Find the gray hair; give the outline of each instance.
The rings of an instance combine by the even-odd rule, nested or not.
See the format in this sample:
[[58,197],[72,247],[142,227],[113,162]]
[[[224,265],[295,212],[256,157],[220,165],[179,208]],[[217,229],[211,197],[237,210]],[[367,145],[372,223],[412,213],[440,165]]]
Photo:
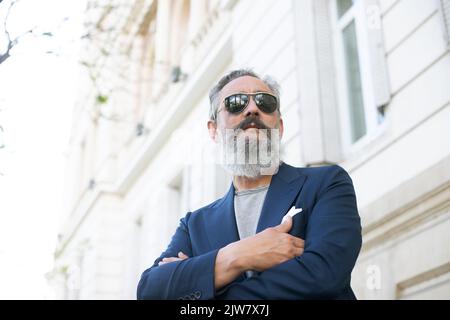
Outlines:
[[[267,85],[277,98],[280,102],[280,87],[278,83],[272,77],[268,76],[262,78],[251,69],[237,69],[239,70],[234,70],[223,76],[214,87],[210,90],[209,94],[210,104],[210,108],[209,115],[210,119],[215,121],[217,118],[217,113],[220,106],[219,96],[222,89],[230,82],[238,78],[245,76],[250,76],[261,80]],[[280,107],[278,104],[278,114],[281,115],[280,111]]]

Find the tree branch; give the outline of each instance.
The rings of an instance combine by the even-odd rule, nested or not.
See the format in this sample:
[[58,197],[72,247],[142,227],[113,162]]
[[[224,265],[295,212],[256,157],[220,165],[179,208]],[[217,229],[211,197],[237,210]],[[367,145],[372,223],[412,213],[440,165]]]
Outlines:
[[[0,54],[0,64],[6,61],[11,55],[10,56],[10,51],[18,44],[22,37],[26,36],[28,34],[33,34],[37,33],[35,32],[38,27],[39,26],[35,26],[26,31],[12,39],[11,40],[11,35],[8,30],[7,23],[13,7],[20,0],[14,0],[9,4],[3,24],[4,32],[4,36],[5,34],[7,44],[5,53]],[[44,32],[40,33],[40,35],[45,36],[52,36],[54,35],[50,32]]]
[[0,54],[0,64],[7,60],[10,56],[10,50],[14,47],[15,43],[11,39],[9,32],[8,33],[7,22],[8,18],[11,12],[12,7],[17,3],[17,0],[13,0],[10,4],[7,10],[7,11],[3,24],[4,31],[7,41],[6,53]]

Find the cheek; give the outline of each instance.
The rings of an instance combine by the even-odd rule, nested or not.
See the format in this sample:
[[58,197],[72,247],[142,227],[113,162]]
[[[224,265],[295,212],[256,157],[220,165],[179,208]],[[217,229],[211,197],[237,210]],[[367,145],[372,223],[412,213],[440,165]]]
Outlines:
[[267,116],[266,119],[262,118],[262,120],[268,127],[273,128],[279,128],[280,126],[280,121],[278,115],[273,116],[271,115],[272,116]]
[[218,128],[222,129],[222,130],[234,128],[241,122],[240,118],[238,116],[228,115],[221,115],[223,116],[219,117],[217,122]]
[[218,135],[223,135],[226,128],[226,120],[222,118],[218,118],[217,120],[217,124],[216,137],[218,137]]

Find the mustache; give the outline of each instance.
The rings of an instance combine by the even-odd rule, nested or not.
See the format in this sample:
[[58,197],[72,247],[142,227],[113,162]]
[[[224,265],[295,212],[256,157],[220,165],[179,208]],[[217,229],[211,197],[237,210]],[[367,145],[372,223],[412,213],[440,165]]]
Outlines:
[[259,118],[252,116],[250,116],[242,121],[239,125],[238,125],[233,129],[239,129],[243,130],[244,128],[252,123],[254,123],[257,128],[260,129],[271,129],[263,123]]

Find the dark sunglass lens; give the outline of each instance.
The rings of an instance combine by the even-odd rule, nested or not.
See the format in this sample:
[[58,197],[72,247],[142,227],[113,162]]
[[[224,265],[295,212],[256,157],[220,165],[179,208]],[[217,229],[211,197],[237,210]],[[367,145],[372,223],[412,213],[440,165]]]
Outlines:
[[236,103],[236,96],[232,96],[229,98],[229,102],[230,106],[235,107]]
[[240,107],[244,108],[247,105],[248,101],[248,96],[244,94],[239,94],[241,95],[238,95],[240,106]]
[[225,99],[225,105],[229,112],[232,113],[238,113],[242,111],[245,107],[246,106],[248,101],[248,97],[245,95],[237,94],[229,97]]
[[274,112],[277,108],[277,100],[274,96],[267,94],[262,93],[264,94],[257,94],[255,97],[255,102],[258,107],[264,112],[266,113],[270,113]]

